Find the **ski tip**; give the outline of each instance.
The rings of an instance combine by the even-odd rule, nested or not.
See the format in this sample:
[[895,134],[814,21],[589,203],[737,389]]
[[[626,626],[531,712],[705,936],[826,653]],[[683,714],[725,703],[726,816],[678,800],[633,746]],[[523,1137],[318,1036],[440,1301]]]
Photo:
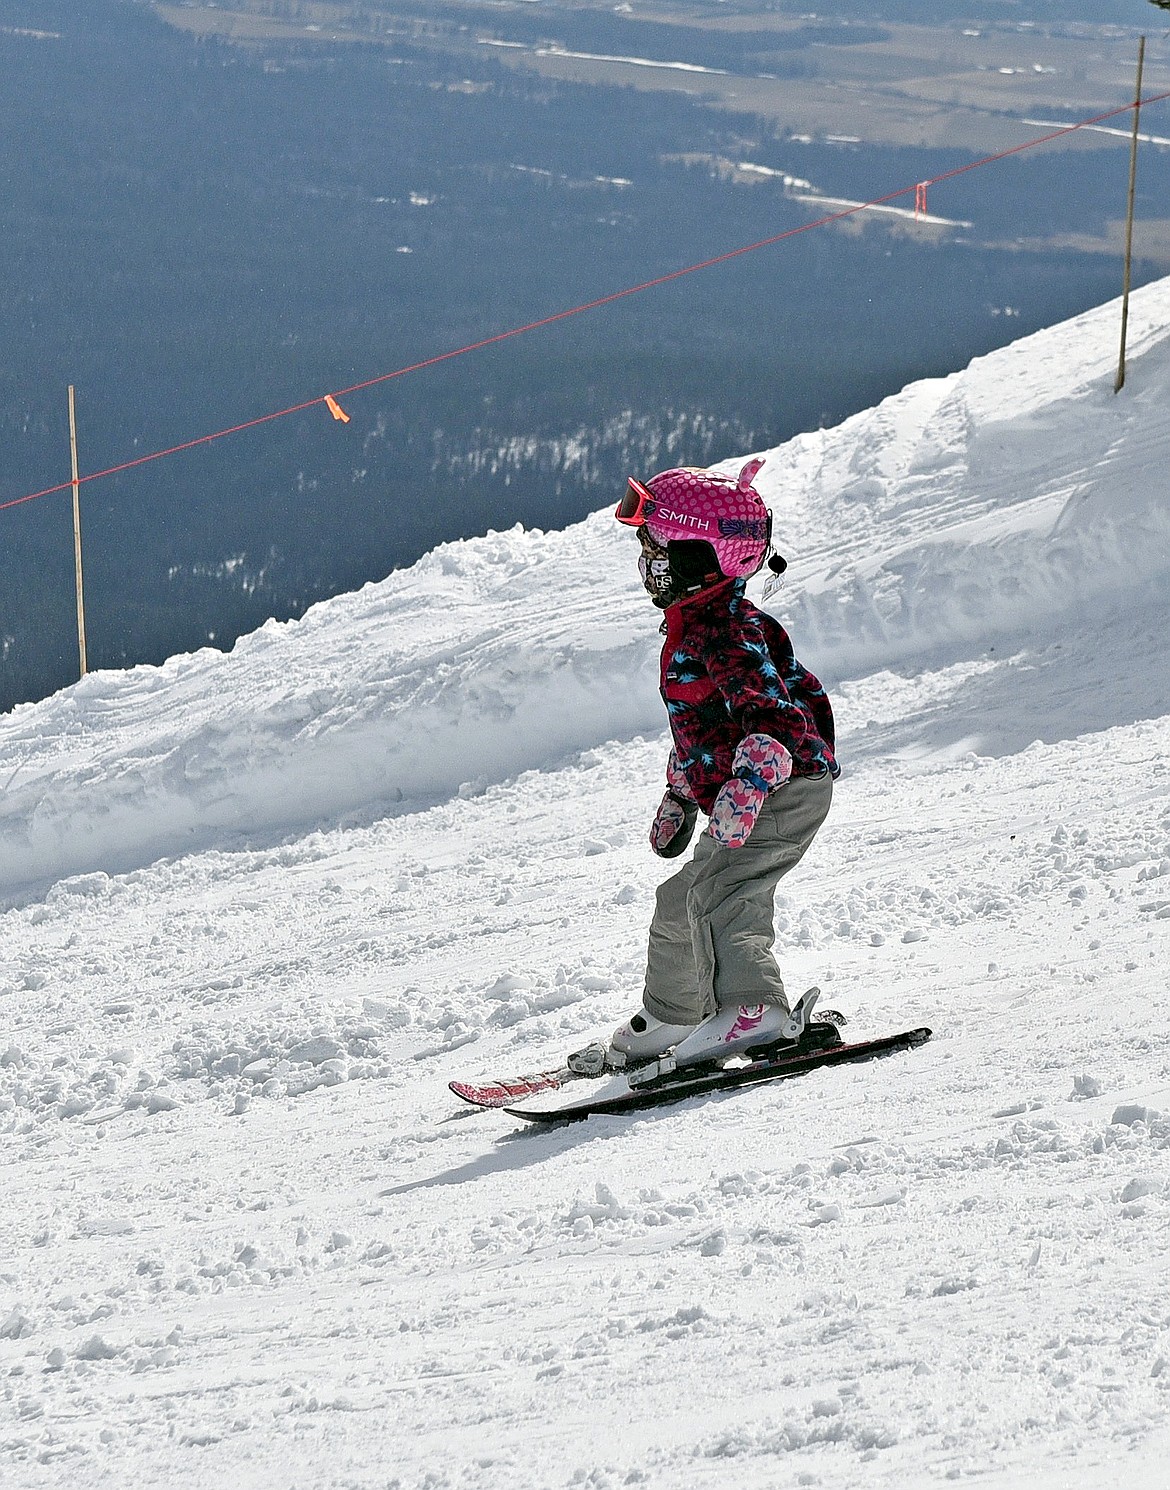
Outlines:
[[456,1080],[448,1082],[448,1087],[451,1092],[465,1102],[474,1106],[481,1106],[485,1105],[482,1088],[474,1085]]
[[501,1108],[539,1094],[559,1089],[568,1073],[561,1069],[507,1078],[497,1078],[476,1082],[453,1080],[448,1083],[449,1089],[462,1100],[473,1106],[484,1108]]
[[450,1081],[448,1086],[452,1093],[471,1106],[479,1108],[503,1108],[507,1103],[517,1101],[524,1093],[500,1084],[480,1084],[457,1081]]

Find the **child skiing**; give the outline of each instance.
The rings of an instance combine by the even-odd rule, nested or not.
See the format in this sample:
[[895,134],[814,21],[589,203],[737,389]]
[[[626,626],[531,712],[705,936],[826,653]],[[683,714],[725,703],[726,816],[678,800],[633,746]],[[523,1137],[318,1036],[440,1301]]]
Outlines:
[[772,948],[775,886],[801,860],[829,810],[837,767],[832,709],[821,685],[796,659],[786,630],[745,599],[745,582],[763,566],[770,553],[770,517],[752,482],[763,461],[746,463],[736,480],[693,469],[670,469],[644,483],[631,479],[615,516],[638,531],[643,585],[664,614],[661,686],[674,741],[666,769],[667,789],[651,825],[650,844],[663,858],[678,858],[690,844],[700,811],[709,817],[688,864],[661,884],[650,928],[643,1005],[604,1042],[574,1052],[557,1068],[515,1077],[450,1082],[451,1091],[476,1107],[502,1107],[518,1117],[541,1123],[628,1112],[701,1094],[914,1048],[932,1037],[926,1026],[845,1044],[831,1015],[810,1023],[814,989],[790,1010]]
[[643,1007],[613,1032],[607,1056],[610,1066],[633,1068],[666,1056],[677,1067],[718,1060],[736,1052],[783,1048],[788,1040],[822,1044],[838,1038],[831,1024],[794,1029],[779,968],[772,954],[774,895],[779,879],[798,863],[827,815],[837,774],[832,710],[820,682],[797,662],[786,630],[745,598],[745,581],[762,567],[770,551],[771,517],[751,482],[764,462],[757,458],[744,466],[736,480],[689,468],[667,470],[644,483],[631,479],[615,517],[639,533],[643,585],[665,616],[660,684],[674,741],[666,769],[667,788],[650,831],[651,846],[663,858],[679,857],[689,845],[700,810],[709,817],[689,863],[660,886],[650,930]]

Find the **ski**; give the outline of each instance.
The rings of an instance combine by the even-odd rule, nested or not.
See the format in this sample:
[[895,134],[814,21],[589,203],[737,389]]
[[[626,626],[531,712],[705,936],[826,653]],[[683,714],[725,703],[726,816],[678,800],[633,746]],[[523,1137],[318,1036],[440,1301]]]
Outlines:
[[[559,1090],[569,1083],[587,1079],[596,1079],[615,1071],[607,1048],[602,1042],[595,1042],[569,1055],[561,1066],[524,1075],[484,1078],[478,1081],[454,1080],[448,1083],[449,1089],[462,1100],[473,1106],[485,1108],[505,1108],[512,1104],[540,1094]],[[812,1012],[820,993],[815,987],[806,991],[793,1007],[789,1019],[792,1040],[801,1038],[810,1023],[842,1027],[847,1023],[845,1015],[833,1010],[818,1011],[814,1020]],[[640,1076],[631,1072],[633,1083],[646,1079],[646,1073]]]
[[788,1079],[828,1066],[864,1061],[923,1045],[932,1035],[930,1028],[920,1027],[866,1041],[837,1044],[802,1053],[746,1059],[715,1068],[676,1071],[657,1080],[633,1086],[625,1073],[615,1072],[590,1084],[586,1092],[553,1088],[504,1107],[509,1114],[537,1124],[577,1121],[594,1115],[623,1114],[680,1101],[688,1097],[768,1081]]
[[449,1082],[449,1089],[464,1101],[474,1106],[484,1108],[506,1107],[510,1104],[546,1092],[559,1090],[567,1081],[583,1079],[566,1066],[521,1076],[502,1078],[489,1078],[479,1083],[456,1080]]

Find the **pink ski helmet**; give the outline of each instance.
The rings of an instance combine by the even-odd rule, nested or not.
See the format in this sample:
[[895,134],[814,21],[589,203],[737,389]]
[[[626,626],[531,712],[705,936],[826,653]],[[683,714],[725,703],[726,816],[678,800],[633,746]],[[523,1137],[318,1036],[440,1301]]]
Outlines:
[[751,483],[765,461],[757,457],[743,467],[736,480],[696,468],[673,468],[656,475],[644,484],[631,478],[626,493],[615,514],[618,520],[633,527],[645,526],[653,540],[664,546],[674,540],[702,540],[710,545],[721,573],[728,578],[746,578],[760,570],[769,549],[771,520],[767,508]]

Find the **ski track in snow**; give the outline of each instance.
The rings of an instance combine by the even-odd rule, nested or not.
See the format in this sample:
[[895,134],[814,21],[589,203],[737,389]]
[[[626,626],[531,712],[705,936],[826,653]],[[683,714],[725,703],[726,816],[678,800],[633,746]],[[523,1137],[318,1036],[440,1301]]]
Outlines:
[[538,1131],[456,1102],[448,1079],[537,1069],[611,1026],[634,1005],[659,864],[644,844],[667,749],[655,698],[653,622],[641,629],[630,545],[603,514],[571,533],[597,583],[564,602],[561,535],[506,534],[442,549],[414,569],[217,653],[95,679],[0,721],[0,1121],[5,1209],[0,1235],[0,1483],[30,1490],[61,1485],[436,1490],[838,1485],[860,1490],[916,1490],[954,1479],[1005,1487],[1163,1486],[1170,1439],[1170,1034],[1164,1016],[1170,913],[1170,675],[1162,639],[1170,281],[1137,296],[1130,394],[1102,396],[1115,325],[1106,312],[1078,319],[774,453],[765,473],[798,557],[791,613],[801,656],[833,668],[845,770],[827,828],[777,899],[778,948],[793,992],[817,981],[859,1037],[926,1022],[936,1038],[913,1053],[636,1115]]

